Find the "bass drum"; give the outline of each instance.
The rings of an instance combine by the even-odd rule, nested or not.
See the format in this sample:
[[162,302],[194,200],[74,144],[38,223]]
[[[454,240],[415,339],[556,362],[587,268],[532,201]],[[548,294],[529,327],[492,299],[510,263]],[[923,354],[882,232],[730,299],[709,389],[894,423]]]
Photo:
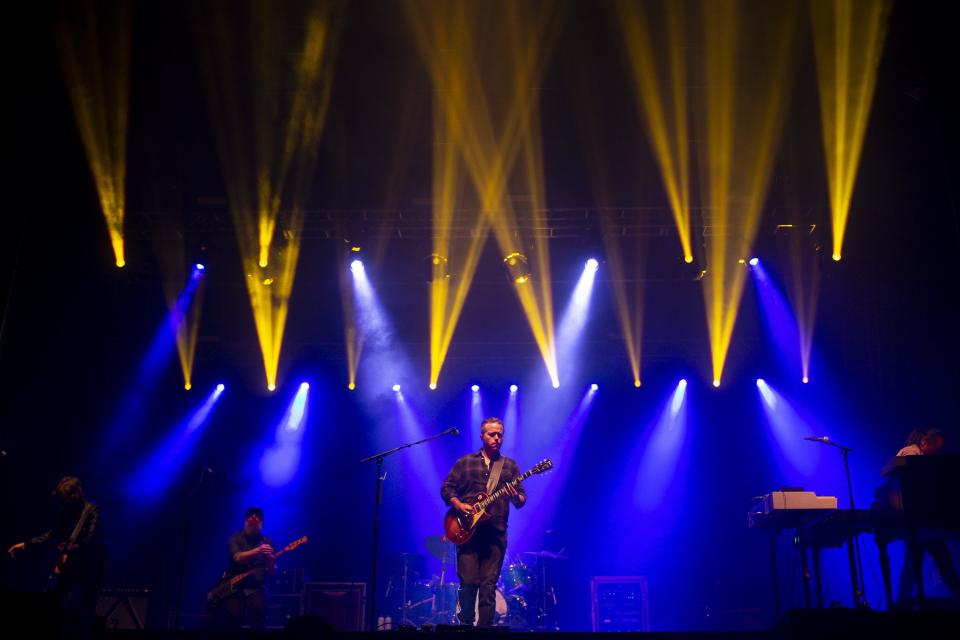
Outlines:
[[[495,612],[493,622],[494,626],[502,626],[507,624],[507,618],[508,608],[506,599],[502,591],[497,587],[495,594]],[[461,609],[459,601],[457,601],[455,612],[458,620]],[[477,624],[478,613],[474,616],[473,624]],[[475,611],[479,600],[479,593],[475,601]]]

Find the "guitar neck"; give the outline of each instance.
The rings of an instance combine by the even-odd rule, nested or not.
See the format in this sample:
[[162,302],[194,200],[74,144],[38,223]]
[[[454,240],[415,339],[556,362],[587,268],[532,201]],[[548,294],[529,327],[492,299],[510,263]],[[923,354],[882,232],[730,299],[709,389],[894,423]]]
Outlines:
[[481,510],[485,509],[491,504],[504,495],[507,486],[514,486],[534,474],[534,469],[530,469],[506,484],[477,505]]

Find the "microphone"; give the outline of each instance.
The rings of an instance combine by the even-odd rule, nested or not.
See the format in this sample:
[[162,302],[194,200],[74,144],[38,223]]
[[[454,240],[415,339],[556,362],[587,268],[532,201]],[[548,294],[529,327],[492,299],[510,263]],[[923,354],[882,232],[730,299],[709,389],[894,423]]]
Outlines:
[[457,436],[461,433],[457,427],[453,427],[443,432],[443,435],[450,435]]
[[817,437],[805,437],[804,440],[825,443],[830,443],[830,438],[827,436],[821,436]]

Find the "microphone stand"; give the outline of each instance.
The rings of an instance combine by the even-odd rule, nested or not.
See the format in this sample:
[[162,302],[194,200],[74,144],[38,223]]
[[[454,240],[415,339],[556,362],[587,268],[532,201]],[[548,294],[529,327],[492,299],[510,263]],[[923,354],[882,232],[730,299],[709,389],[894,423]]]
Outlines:
[[192,497],[201,485],[208,472],[207,467],[201,467],[200,476],[189,490],[185,496],[182,508],[183,509],[182,520],[183,524],[179,564],[180,562],[179,571],[174,620],[174,629],[180,629],[181,610],[184,588],[186,568],[186,558],[188,546],[190,515],[190,506]]
[[[859,541],[859,534],[855,532],[853,536],[853,545],[855,553],[855,562],[859,584],[854,591],[854,608],[870,608],[865,598],[863,571]],[[823,439],[818,441],[841,450],[840,451],[843,461],[849,496],[851,518],[855,527],[857,518],[850,470],[848,456],[853,449],[836,443],[828,439]]]
[[384,458],[404,449],[436,439],[446,435],[459,435],[459,429],[451,428],[440,433],[420,440],[404,444],[391,449],[362,458],[359,462],[364,463],[376,461],[376,487],[374,508],[371,558],[370,603],[368,614],[369,631],[377,631],[375,624],[375,605],[377,589],[377,570],[378,548],[379,514],[380,507],[382,500],[382,487],[385,476],[382,471]]

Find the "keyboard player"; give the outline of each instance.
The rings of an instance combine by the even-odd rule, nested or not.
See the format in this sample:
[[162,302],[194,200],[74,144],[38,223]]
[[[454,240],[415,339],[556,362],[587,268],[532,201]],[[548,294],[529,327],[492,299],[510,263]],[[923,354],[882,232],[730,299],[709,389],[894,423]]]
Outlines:
[[[960,597],[960,579],[945,541],[940,540],[908,542],[904,558],[904,563],[898,586],[898,602],[905,603],[912,598],[915,585],[913,566],[922,566],[924,554],[928,554],[933,561],[943,581],[955,597]],[[943,454],[946,450],[946,439],[942,431],[936,428],[917,428],[910,433],[903,448],[897,453],[897,457],[920,455],[926,456]]]

